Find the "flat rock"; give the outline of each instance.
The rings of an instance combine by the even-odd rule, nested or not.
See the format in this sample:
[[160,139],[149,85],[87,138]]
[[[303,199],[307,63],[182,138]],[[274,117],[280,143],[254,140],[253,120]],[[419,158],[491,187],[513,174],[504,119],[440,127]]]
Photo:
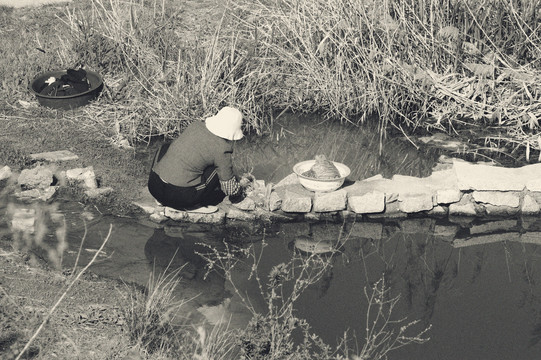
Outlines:
[[459,190],[499,191],[522,191],[528,183],[533,189],[541,185],[538,182],[533,180],[541,178],[541,164],[526,165],[520,168],[506,168],[481,164],[473,164],[462,161],[453,161],[453,168],[457,177]]
[[232,204],[232,206],[240,210],[247,211],[251,211],[255,210],[256,206],[256,204],[253,198],[249,197],[246,197],[241,201],[237,203]]
[[530,191],[537,192],[541,192],[541,178],[535,178],[527,180],[526,184],[526,188]]
[[83,184],[86,189],[95,189],[98,187],[94,171],[92,166],[84,168],[80,168],[70,169],[66,171],[66,178],[68,181],[79,182]]
[[449,214],[449,210],[447,206],[435,205],[434,206],[431,210],[429,210],[425,213],[429,215],[431,216],[440,217],[448,216],[447,215]]
[[300,184],[297,176],[295,173],[291,173],[291,174],[287,176],[280,181],[275,185],[275,189],[278,188],[296,184]]
[[226,214],[224,211],[220,210],[214,213],[208,214],[201,214],[184,211],[180,211],[169,207],[165,207],[164,216],[173,220],[186,222],[197,223],[222,224],[225,220]]
[[[235,205],[228,205],[227,207],[226,214],[226,218],[228,219],[232,219],[242,221],[252,221],[256,219],[257,217],[254,211],[245,211],[241,209],[236,207]],[[255,210],[255,205],[254,208]]]
[[389,184],[392,192],[397,193],[401,196],[413,195],[424,194],[430,194],[433,190],[431,184],[431,180],[428,178],[422,178],[410,176],[398,175],[394,175],[392,178],[392,183]]
[[484,204],[486,205],[483,205],[487,215],[490,216],[506,216],[515,215],[519,213],[520,209],[519,207],[501,206],[497,206],[489,204]]
[[161,213],[154,213],[150,214],[149,219],[154,223],[160,224],[160,223],[164,222],[169,218],[165,216],[163,212]]
[[407,213],[400,210],[399,201],[395,201],[390,203],[386,203],[385,208],[385,212],[381,213],[366,214],[367,217],[373,219],[379,219],[383,218],[387,219],[398,219],[405,218],[409,215]]
[[518,207],[520,204],[520,193],[516,192],[500,191],[473,191],[472,196],[474,201],[481,203],[488,204],[496,206],[501,206]]
[[278,194],[274,191],[272,191],[268,199],[268,210],[272,212],[280,209],[281,208],[282,200]]
[[68,150],[57,150],[59,151],[45,152],[30,154],[30,158],[34,160],[43,160],[53,162],[57,162],[75,160],[79,159],[77,155]]
[[47,166],[39,166],[29,169],[23,169],[18,177],[17,181],[21,188],[26,190],[35,189],[45,189],[52,185],[54,178],[54,170]]

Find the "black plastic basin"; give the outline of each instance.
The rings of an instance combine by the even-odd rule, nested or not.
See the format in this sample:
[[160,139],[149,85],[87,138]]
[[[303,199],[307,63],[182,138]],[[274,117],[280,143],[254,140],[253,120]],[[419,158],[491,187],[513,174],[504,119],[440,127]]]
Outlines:
[[28,88],[37,98],[40,105],[56,109],[73,109],[88,104],[89,102],[97,97],[103,88],[103,81],[101,77],[98,73],[92,71],[86,70],[86,76],[90,87],[88,90],[77,94],[65,96],[48,96],[40,93],[46,85],[45,81],[51,77],[59,78],[63,75],[67,74],[67,70],[61,70],[57,71],[52,71],[40,74],[31,82]]

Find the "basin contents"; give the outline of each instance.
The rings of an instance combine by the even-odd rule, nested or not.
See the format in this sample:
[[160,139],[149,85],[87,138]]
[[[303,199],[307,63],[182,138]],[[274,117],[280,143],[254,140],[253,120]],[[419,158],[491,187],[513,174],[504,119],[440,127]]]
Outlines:
[[66,74],[61,75],[59,78],[52,76],[45,80],[43,87],[39,92],[40,94],[48,96],[67,96],[79,94],[89,90],[90,86],[87,77],[87,72],[83,69],[73,70],[75,69],[68,69]]
[[[346,178],[350,173],[350,168],[341,163],[328,161],[323,155],[323,158],[316,156],[316,160],[309,160],[298,163],[292,168],[302,186],[308,190],[316,192],[330,192],[336,190],[342,186]],[[338,173],[338,176],[335,175],[335,169]]]
[[332,179],[336,179],[341,177],[340,173],[338,169],[334,164],[334,163],[328,160],[325,155],[321,154],[315,156],[315,162],[313,166],[307,171],[302,174],[307,177],[318,179],[326,179],[324,180]]

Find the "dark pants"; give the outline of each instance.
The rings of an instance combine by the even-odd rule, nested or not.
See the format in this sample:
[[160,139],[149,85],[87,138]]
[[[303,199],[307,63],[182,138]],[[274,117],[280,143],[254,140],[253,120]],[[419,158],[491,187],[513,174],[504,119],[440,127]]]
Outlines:
[[217,205],[225,198],[225,194],[221,191],[218,177],[214,166],[209,166],[204,170],[202,175],[201,184],[191,187],[181,187],[166,183],[152,170],[155,162],[159,161],[166,152],[170,144],[164,144],[158,150],[154,158],[148,181],[148,188],[153,197],[163,205],[180,210],[197,206]]

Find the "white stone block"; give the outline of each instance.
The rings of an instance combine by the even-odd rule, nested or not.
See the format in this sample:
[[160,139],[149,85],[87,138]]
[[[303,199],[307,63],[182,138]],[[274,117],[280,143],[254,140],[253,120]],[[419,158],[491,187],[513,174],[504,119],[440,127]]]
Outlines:
[[311,211],[312,207],[312,198],[309,196],[300,194],[294,191],[289,191],[291,190],[286,189],[285,194],[283,200],[282,198],[281,210],[285,212],[289,212],[306,213]]
[[462,196],[462,192],[460,190],[456,189],[438,189],[440,190],[436,190],[436,195],[435,197],[437,204],[449,204],[459,202]]
[[149,217],[151,221],[158,224],[163,222],[167,220],[167,217],[162,213],[151,213]]
[[527,190],[532,191],[541,192],[541,178],[534,178],[536,179],[531,179],[526,182],[526,186]]
[[349,195],[347,200],[348,202],[348,207],[354,212],[358,214],[375,213],[379,213],[385,211],[385,194],[381,192],[375,191],[359,195]]
[[520,204],[520,193],[516,192],[498,191],[474,191],[472,194],[473,200],[479,203],[490,204],[490,205],[499,206],[518,207]]
[[467,201],[459,201],[461,202],[450,204],[449,207],[449,215],[452,216],[476,216],[477,214],[476,208],[474,203]]
[[[233,206],[229,207],[226,213],[226,218],[231,219],[242,221],[252,221],[256,219],[256,214],[252,211],[245,211],[239,208],[234,207],[236,206]],[[255,206],[254,204],[254,208],[255,210]]]
[[407,213],[414,213],[422,211],[427,211],[433,209],[433,198],[432,194],[415,194],[405,195],[399,194],[399,207],[400,211]]
[[520,208],[518,207],[502,206],[497,206],[489,204],[485,204],[484,207],[485,211],[488,216],[503,216],[514,215],[518,214]]
[[313,204],[313,212],[327,212],[344,210],[346,208],[347,198],[347,192],[344,190],[340,190],[327,193],[315,193]]

